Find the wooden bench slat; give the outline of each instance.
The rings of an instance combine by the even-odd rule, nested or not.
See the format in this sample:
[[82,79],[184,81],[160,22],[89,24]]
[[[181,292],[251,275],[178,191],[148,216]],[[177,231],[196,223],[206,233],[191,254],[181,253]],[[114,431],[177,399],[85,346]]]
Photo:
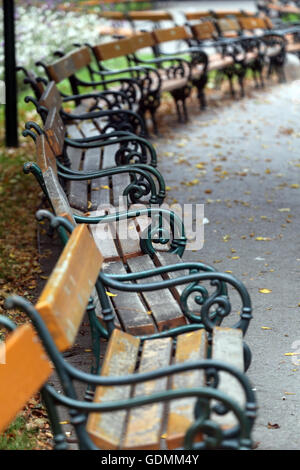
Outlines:
[[[112,334],[109,342],[101,372],[101,376],[123,376],[134,372],[138,355],[140,340],[137,338],[115,329]],[[120,410],[122,411],[103,413],[94,413],[90,414],[87,424],[87,430],[92,440],[102,449],[118,449],[124,428],[126,416],[126,410]],[[96,387],[94,402],[99,403],[111,402],[130,397],[130,386],[100,387]]]
[[[177,254],[166,252],[157,252],[154,257],[154,262],[157,267],[163,266],[174,265],[182,264],[183,262],[181,258]],[[188,274],[188,270],[181,270],[179,271],[168,272],[161,276],[165,279],[176,279],[177,277],[181,277]],[[179,304],[180,304],[180,298],[181,294],[187,286],[187,284],[185,285],[177,286],[170,288],[171,291]]]
[[54,210],[57,216],[62,216],[64,213],[75,227],[75,221],[68,201],[66,195],[57,178],[56,174],[50,166],[46,171],[43,172],[43,177],[46,188]]
[[[90,210],[104,209],[104,206],[109,206],[111,197],[110,194],[110,187],[109,178],[99,178],[97,179],[92,179],[90,185],[90,190],[89,199],[91,203]],[[83,162],[83,171],[90,172],[88,171],[100,170],[102,167],[102,153],[103,153],[101,148],[94,148],[90,149],[86,149]],[[99,135],[99,131],[95,125],[93,121],[85,121],[80,127],[84,135],[87,137]]]
[[115,155],[119,148],[118,144],[111,144],[113,145],[104,146],[103,151],[102,168],[105,169],[110,168],[115,166]]
[[[183,398],[183,399],[172,401],[169,409],[166,439],[168,449],[174,449],[182,446],[185,433],[194,420],[194,409],[197,398]],[[176,364],[189,362],[193,362],[199,360],[206,359],[207,349],[207,345],[206,334],[204,330],[198,330],[198,331],[181,335],[177,339],[176,353],[174,363]],[[196,370],[174,375],[171,380],[171,389],[195,388],[205,385],[205,376],[203,370]],[[200,440],[201,436],[197,438]]]
[[53,150],[56,155],[61,155],[64,145],[65,136],[66,128],[56,107],[53,107],[49,109],[46,121],[44,126],[44,130],[49,140],[51,146]]
[[[96,244],[98,248],[101,252],[105,261],[108,262],[112,261],[116,261],[120,259],[120,255],[117,248],[116,243],[116,239],[115,232],[113,224],[109,223],[100,223],[96,224],[90,224],[90,229]],[[97,216],[104,216],[107,212],[103,210],[98,210],[94,212],[90,212],[90,217]]]
[[86,225],[82,224],[75,228],[56,265],[50,277],[47,282],[37,303],[36,308],[44,320],[57,345],[60,350],[65,350],[72,346],[81,322],[93,288],[100,270],[103,258],[96,245]]
[[[86,211],[88,206],[87,185],[88,185],[87,181],[70,181],[68,187],[68,195],[69,201],[71,206],[82,211]],[[83,156],[82,150],[75,148],[71,147],[67,147],[67,154],[70,160],[71,164],[71,169],[77,171],[81,169],[81,164]],[[68,126],[68,137],[75,139],[82,138],[82,135],[80,131],[75,124]]]
[[[112,298],[112,302],[117,312],[119,318],[124,330],[133,335],[141,335],[154,333],[156,329],[152,318],[149,314],[138,293],[128,293],[111,289],[112,294],[118,294]],[[107,274],[125,274],[126,271],[122,262],[118,262],[114,263],[111,263],[104,268],[104,272]]]
[[[158,292],[155,291],[143,292],[143,296],[151,312],[155,319],[159,331],[171,328],[185,324],[185,319],[179,306],[169,290],[165,289]],[[155,266],[151,259],[146,255],[128,259],[127,262],[131,272],[138,272],[146,270],[155,269]],[[162,276],[153,276],[136,282],[141,283],[157,282],[162,283],[163,281]]]
[[[112,224],[115,235],[116,233],[117,243],[120,249],[121,257],[125,260],[137,256],[142,255],[142,251],[140,245],[140,239],[139,235],[134,219],[126,219],[120,220]],[[120,209],[121,212],[127,210],[127,208],[121,205],[110,210],[110,213],[114,213]]]
[[112,177],[112,199],[114,207],[118,207],[122,205],[125,200],[123,200],[123,192],[126,187],[130,184],[130,177],[128,173],[124,173],[120,174],[114,175]]
[[[243,372],[244,370],[243,339],[242,330],[223,327],[216,327],[213,331],[212,358],[232,365]],[[225,372],[220,372],[220,382],[218,386],[218,389],[230,397],[234,397],[235,401],[241,405],[244,405],[245,401],[244,391],[238,381],[231,375]],[[233,427],[237,422],[237,421],[232,411],[224,416],[213,415],[213,419],[221,424],[224,429]]]
[[[147,450],[160,448],[160,444],[162,429],[162,423],[164,411],[164,403],[154,403],[149,405],[130,410],[125,438],[122,447],[125,449],[142,449]],[[172,338],[165,338],[163,339],[151,340],[144,342],[138,373],[148,372],[168,366],[170,362],[172,350]],[[167,390],[167,377],[156,380],[144,382],[135,386],[134,397],[145,396]]]
[[9,335],[5,343],[0,344],[0,433],[4,431],[17,414],[28,401],[42,386],[47,380],[52,373],[52,366],[33,328],[30,324],[26,324],[19,327]]

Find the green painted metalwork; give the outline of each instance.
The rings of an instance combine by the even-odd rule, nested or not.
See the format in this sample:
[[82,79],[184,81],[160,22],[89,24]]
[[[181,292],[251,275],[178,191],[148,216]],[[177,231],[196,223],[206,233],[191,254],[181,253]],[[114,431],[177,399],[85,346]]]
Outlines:
[[[86,417],[91,411],[106,412],[120,410],[127,410],[135,407],[187,397],[196,397],[195,420],[186,433],[184,449],[252,449],[251,433],[256,416],[256,398],[249,379],[239,370],[227,364],[210,359],[174,365],[150,372],[130,375],[119,377],[94,375],[83,372],[67,363],[57,349],[53,340],[42,319],[32,305],[24,299],[18,296],[13,296],[6,300],[6,308],[21,308],[30,318],[61,381],[63,393],[57,393],[55,389],[49,385],[45,385],[43,389],[43,397],[47,406],[50,407],[50,418],[57,448],[65,448],[65,443],[54,405],[59,404],[70,409],[71,424],[75,427],[81,449],[96,449],[85,430]],[[208,377],[215,376],[214,385],[189,389],[170,390],[145,396],[98,404],[79,400],[72,381],[77,380],[93,387],[97,385],[108,386],[122,386],[130,384],[137,384],[142,382],[172,375],[180,372],[201,369],[205,371]],[[230,397],[216,388],[220,372],[227,372],[238,380],[244,392],[245,400],[245,405],[243,409]],[[217,423],[211,423],[211,411],[223,414],[232,411],[237,419],[237,426],[231,431],[222,430]],[[200,443],[195,443],[194,438],[199,431],[203,432],[204,440]],[[0,324],[7,325],[6,318],[0,317]]]

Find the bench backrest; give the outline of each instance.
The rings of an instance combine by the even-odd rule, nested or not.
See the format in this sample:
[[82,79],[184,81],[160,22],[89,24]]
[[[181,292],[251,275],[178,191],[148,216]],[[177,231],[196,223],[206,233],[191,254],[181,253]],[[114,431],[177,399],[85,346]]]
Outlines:
[[83,46],[74,51],[72,51],[57,60],[51,64],[47,65],[46,67],[49,78],[59,84],[62,80],[69,78],[81,69],[89,65],[91,61],[91,56],[89,51],[87,47]]
[[208,18],[213,16],[213,13],[209,11],[205,11],[207,12],[186,12],[185,15],[186,20],[190,21],[194,21],[201,20],[204,18]]
[[43,91],[43,92],[39,100],[39,105],[46,107],[49,110],[54,107],[58,109],[61,109],[62,105],[62,98],[60,93],[54,81],[51,81]]
[[111,41],[107,43],[100,44],[93,47],[93,51],[97,60],[101,61],[119,57],[126,56],[132,52],[132,44],[130,38],[125,38],[115,41]]
[[213,22],[209,21],[205,21],[205,22],[195,25],[191,25],[191,30],[195,39],[200,40],[205,40],[213,38],[217,36],[217,31],[215,26]]
[[137,21],[149,21],[153,22],[168,21],[173,20],[172,14],[167,11],[158,10],[154,11],[132,11],[128,13],[128,17],[130,20]]
[[66,133],[66,129],[61,117],[56,107],[52,107],[54,108],[50,108],[44,125],[44,131],[54,152],[56,156],[61,156],[63,152],[65,135]]
[[236,18],[228,18],[224,17],[217,20],[217,25],[220,32],[223,36],[232,36],[230,35],[237,36],[241,29],[239,22]]
[[59,350],[63,351],[71,347],[75,340],[93,289],[102,264],[103,258],[95,243],[87,225],[81,224],[76,226],[69,239],[57,263],[40,296],[36,305],[36,309],[44,320]]
[[239,22],[242,30],[244,30],[251,31],[260,29],[264,30],[268,28],[264,19],[265,18],[251,16],[253,17],[243,17],[239,18]]
[[156,43],[162,43],[171,41],[182,40],[186,40],[191,38],[191,36],[188,32],[186,28],[183,26],[177,26],[177,27],[154,30],[153,35],[156,41]]
[[135,35],[131,37],[131,41],[132,51],[135,52],[140,49],[151,47],[151,48],[156,45],[156,41],[154,36],[152,32],[144,32]]
[[65,217],[75,226],[76,224],[73,216],[73,212],[66,195],[58,180],[56,161],[56,156],[45,135],[37,135],[36,140],[37,164],[42,172],[43,181],[47,194],[46,194],[56,215]]
[[0,343],[0,382],[0,433],[4,431],[29,399],[35,395],[44,384],[52,373],[52,366],[31,324],[24,324],[12,332],[8,337],[6,343]]
[[252,16],[253,14],[254,13],[235,10],[231,10],[233,11],[227,10],[229,11],[216,11],[215,13],[215,17],[219,19],[220,18],[224,18],[233,17],[238,18],[242,16],[248,16],[248,15]]

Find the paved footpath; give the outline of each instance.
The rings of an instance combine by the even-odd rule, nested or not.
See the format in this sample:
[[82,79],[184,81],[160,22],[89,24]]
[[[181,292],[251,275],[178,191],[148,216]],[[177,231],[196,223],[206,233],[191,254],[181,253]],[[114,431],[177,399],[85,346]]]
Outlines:
[[[186,252],[185,259],[206,261],[220,271],[230,271],[245,283],[253,302],[254,316],[247,334],[247,341],[253,351],[253,361],[248,373],[258,397],[259,411],[254,436],[258,449],[270,449],[275,450],[300,449],[300,263],[300,121],[300,82],[292,82],[287,84],[268,87],[263,91],[251,91],[251,96],[242,100],[229,101],[218,107],[211,99],[207,111],[199,112],[195,100],[189,103],[190,121],[187,125],[178,124],[170,113],[162,119],[161,130],[163,136],[155,140],[159,157],[159,167],[169,187],[167,202],[204,204],[205,216],[209,221],[205,228],[203,250]],[[235,316],[240,306],[237,302],[231,314]]]

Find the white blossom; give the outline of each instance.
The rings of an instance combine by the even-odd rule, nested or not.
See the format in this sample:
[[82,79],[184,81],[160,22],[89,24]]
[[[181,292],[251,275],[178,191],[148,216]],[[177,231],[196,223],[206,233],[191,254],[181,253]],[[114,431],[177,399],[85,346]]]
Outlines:
[[[95,14],[89,13],[66,12],[48,8],[44,8],[32,6],[16,6],[15,32],[16,38],[16,57],[17,65],[25,67],[27,70],[32,71],[39,75],[43,75],[42,70],[36,68],[35,63],[39,60],[45,60],[49,62],[54,59],[53,53],[57,50],[62,50],[66,52],[74,48],[73,44],[78,43],[82,44],[87,43],[94,45],[102,42],[103,38],[100,37],[99,30],[104,21]],[[4,78],[4,42],[2,42],[0,50],[0,79]],[[4,38],[3,25],[3,8],[0,11],[0,38]],[[22,75],[18,73],[20,85],[23,80]]]

